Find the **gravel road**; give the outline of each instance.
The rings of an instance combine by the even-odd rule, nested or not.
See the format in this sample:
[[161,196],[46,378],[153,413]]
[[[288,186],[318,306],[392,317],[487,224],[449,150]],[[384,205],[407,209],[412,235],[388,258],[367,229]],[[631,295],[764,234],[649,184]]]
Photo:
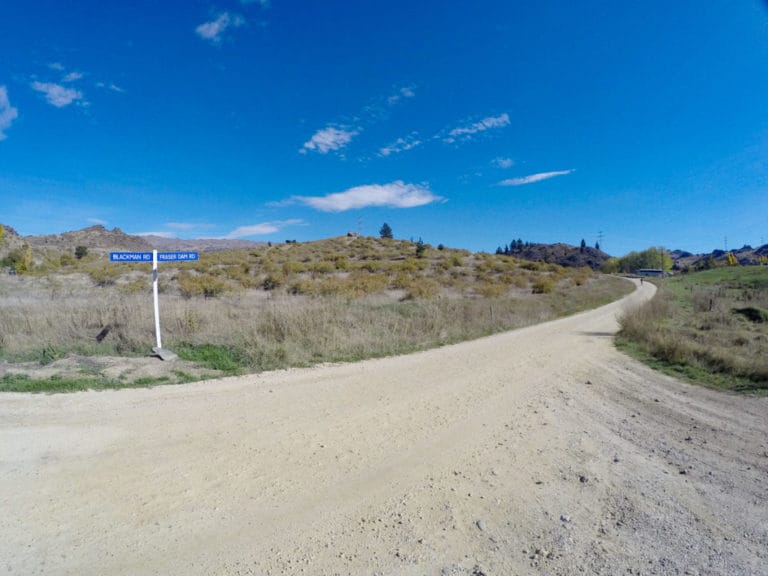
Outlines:
[[720,393],[682,383],[654,372],[617,352],[611,343],[619,310],[653,296],[654,287],[647,283],[623,300],[587,313],[475,341],[401,357],[254,375],[180,386],[52,395],[0,394],[0,573],[70,575],[458,575],[572,574],[768,574],[768,399]]

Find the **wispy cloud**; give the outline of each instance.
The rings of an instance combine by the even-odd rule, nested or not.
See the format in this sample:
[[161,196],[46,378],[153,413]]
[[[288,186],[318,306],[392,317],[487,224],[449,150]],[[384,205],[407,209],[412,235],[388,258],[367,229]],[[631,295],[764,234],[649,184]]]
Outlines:
[[65,75],[62,79],[62,81],[68,83],[80,80],[84,77],[84,74],[80,72],[70,72]]
[[418,133],[414,132],[404,138],[399,138],[394,142],[384,147],[379,150],[379,155],[384,157],[410,150],[422,144],[421,140],[418,139]]
[[[392,109],[398,102],[415,97],[415,89],[411,86],[402,86],[394,89],[389,96],[377,96],[372,98],[354,115],[348,115],[326,125],[326,127],[317,131],[302,147],[298,152],[305,154],[309,151],[315,151],[321,154],[340,150],[344,148],[351,142],[353,138],[372,126],[384,121],[392,114]],[[390,147],[383,147],[380,152]]]
[[93,224],[97,225],[101,225],[103,226],[107,224],[107,221],[102,219],[93,217],[88,217],[90,218],[86,218],[86,221]]
[[97,82],[96,85],[97,87],[119,93],[124,93],[125,89],[112,83],[108,84],[103,82]]
[[18,116],[18,110],[11,106],[6,86],[0,86],[0,141],[4,140],[6,136],[3,131],[7,130]]
[[310,197],[294,196],[291,200],[311,207],[324,212],[339,212],[370,207],[411,208],[425,205],[436,202],[443,201],[444,199],[432,193],[427,185],[407,184],[399,180],[394,182],[382,185],[378,184],[366,185],[354,187],[342,192],[330,194],[322,197]]
[[304,143],[303,147],[300,151],[305,154],[307,150],[316,151],[322,154],[326,154],[331,151],[337,151],[347,146],[354,136],[359,134],[360,130],[352,130],[342,127],[327,126],[326,128],[319,130],[312,136],[310,140]]
[[510,124],[509,116],[506,112],[498,116],[487,117],[477,122],[464,126],[457,127],[450,130],[447,135],[442,139],[446,143],[452,143],[458,140],[466,140],[471,139],[474,135],[491,129],[504,127]]
[[496,157],[492,162],[493,165],[499,168],[506,169],[511,168],[515,163],[513,159],[506,157]]
[[286,227],[300,225],[304,224],[304,221],[300,219],[291,219],[282,221],[265,222],[252,225],[242,226],[237,228],[225,236],[226,239],[234,239],[255,236],[267,235],[275,233]]
[[413,98],[415,94],[414,88],[410,86],[406,86],[401,88],[394,94],[390,95],[387,99],[387,104],[391,106],[397,104],[400,100],[409,98]]
[[498,185],[505,186],[517,186],[529,184],[553,178],[558,176],[567,175],[573,172],[573,168],[568,170],[555,171],[549,172],[537,173],[522,177],[502,180]]
[[198,36],[215,44],[220,43],[225,32],[230,28],[236,28],[245,24],[244,18],[239,15],[226,12],[222,12],[215,20],[204,23],[196,27],[195,31]]
[[213,226],[211,224],[207,224],[182,222],[169,222],[165,224],[166,227],[178,230],[190,230],[204,228],[210,228]]
[[139,232],[134,235],[141,236],[155,236],[163,238],[173,238],[173,233],[166,231],[149,231],[145,232]]
[[78,90],[68,88],[56,83],[47,83],[36,81],[31,84],[32,89],[44,94],[48,103],[58,108],[65,107],[73,103],[78,103],[82,105],[87,105],[84,99],[83,93]]
[[271,4],[270,0],[241,0],[242,5],[243,4],[250,4],[257,3],[266,8]]

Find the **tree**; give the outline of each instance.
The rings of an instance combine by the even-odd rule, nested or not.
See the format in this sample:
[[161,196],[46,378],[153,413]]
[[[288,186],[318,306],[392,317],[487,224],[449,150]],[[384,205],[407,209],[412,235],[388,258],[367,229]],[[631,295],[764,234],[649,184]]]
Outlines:
[[79,260],[81,259],[88,254],[88,249],[86,246],[80,245],[75,248],[74,256]]
[[393,237],[393,232],[390,226],[385,222],[382,226],[379,232],[381,238],[385,238],[392,239]]
[[600,246],[599,242],[596,242],[595,244],[595,248],[596,250],[600,250]]
[[582,253],[585,251],[586,247],[586,243],[584,239],[582,239],[580,245],[580,252]]
[[426,249],[426,245],[425,244],[421,238],[420,237],[418,241],[416,244],[416,256],[419,258],[423,258]]

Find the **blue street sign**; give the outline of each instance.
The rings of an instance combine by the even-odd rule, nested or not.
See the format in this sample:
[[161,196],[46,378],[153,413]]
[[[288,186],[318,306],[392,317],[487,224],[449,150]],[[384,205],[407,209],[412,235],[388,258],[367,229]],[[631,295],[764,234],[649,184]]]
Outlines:
[[[110,261],[115,262],[152,262],[153,256],[152,252],[110,252]],[[158,262],[185,261],[196,261],[200,258],[198,252],[158,252],[157,257]]]
[[158,262],[179,261],[198,261],[198,252],[158,252]]
[[110,255],[110,261],[115,262],[152,262],[152,252],[112,252]]

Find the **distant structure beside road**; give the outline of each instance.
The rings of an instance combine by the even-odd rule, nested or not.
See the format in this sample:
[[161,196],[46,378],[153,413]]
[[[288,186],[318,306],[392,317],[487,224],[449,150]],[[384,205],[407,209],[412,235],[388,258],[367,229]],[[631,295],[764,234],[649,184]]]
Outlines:
[[643,277],[662,277],[666,276],[665,272],[660,269],[639,269],[635,271],[637,275]]

